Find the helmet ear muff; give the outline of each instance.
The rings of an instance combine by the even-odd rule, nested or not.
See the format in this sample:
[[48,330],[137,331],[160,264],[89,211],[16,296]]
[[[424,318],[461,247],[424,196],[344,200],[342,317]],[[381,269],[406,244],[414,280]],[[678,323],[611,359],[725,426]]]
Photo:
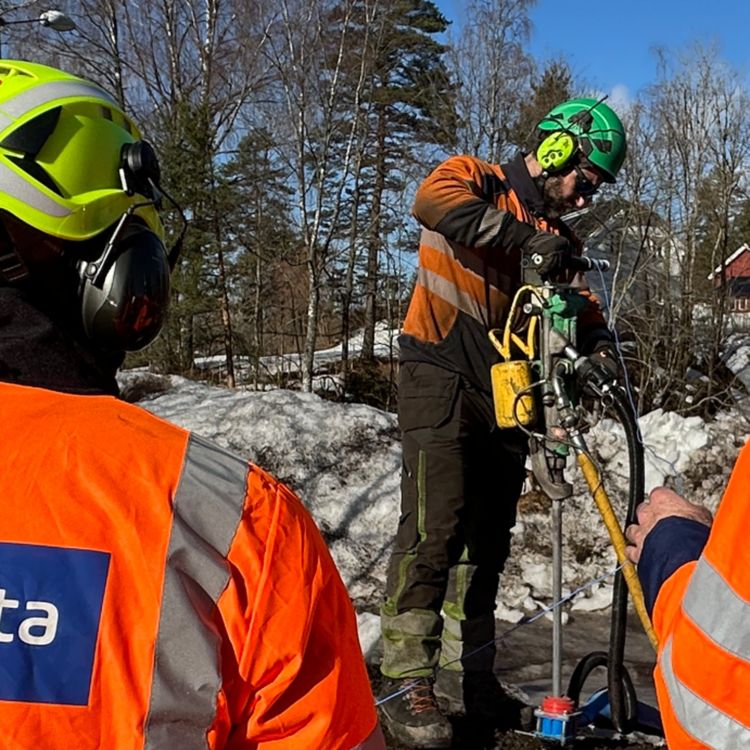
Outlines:
[[83,261],[77,265],[80,279],[79,296],[82,323],[86,335],[98,349],[109,351],[131,351],[143,348],[157,336],[163,326],[170,299],[170,269],[166,250],[160,238],[146,226],[136,221],[129,221],[108,243],[100,259],[91,262]]
[[160,182],[160,168],[157,156],[152,146],[146,141],[138,141],[123,144],[120,156],[120,166],[119,173],[123,189],[129,197],[137,193],[150,198],[155,198],[155,188]]
[[551,174],[559,172],[571,163],[577,150],[577,142],[573,135],[565,131],[555,131],[545,137],[538,146],[536,153],[536,158],[544,171]]

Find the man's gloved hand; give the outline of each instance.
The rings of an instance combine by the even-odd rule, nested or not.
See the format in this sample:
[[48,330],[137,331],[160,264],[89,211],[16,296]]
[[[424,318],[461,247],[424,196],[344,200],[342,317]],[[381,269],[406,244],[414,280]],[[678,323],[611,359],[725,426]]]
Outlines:
[[525,257],[529,259],[530,265],[542,278],[560,273],[568,267],[569,262],[575,251],[573,245],[565,237],[542,231],[538,231],[527,239],[522,248]]
[[593,353],[579,361],[576,367],[578,378],[584,390],[596,393],[600,392],[605,386],[615,382],[620,375],[619,357],[612,343],[608,341],[599,343]]

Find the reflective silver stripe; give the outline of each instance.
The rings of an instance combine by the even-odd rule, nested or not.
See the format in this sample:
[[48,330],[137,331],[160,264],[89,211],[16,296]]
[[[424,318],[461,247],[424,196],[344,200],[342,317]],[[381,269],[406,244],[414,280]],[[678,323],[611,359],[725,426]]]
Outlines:
[[0,108],[2,112],[14,118],[18,118],[33,109],[51,101],[73,97],[93,97],[107,101],[116,109],[120,108],[116,101],[106,92],[94,84],[83,81],[53,81],[35,86],[5,101]]
[[486,306],[481,304],[469,294],[459,288],[449,280],[433,272],[420,267],[417,278],[419,283],[461,311],[482,322],[486,322],[488,318]]
[[497,238],[500,234],[503,222],[508,214],[508,212],[504,210],[491,207],[485,213],[480,223],[473,245],[477,247],[486,247],[496,242]]
[[0,162],[0,191],[17,198],[33,208],[51,217],[62,218],[72,214],[69,210],[59,204],[21,177],[8,166]]
[[[5,101],[0,108],[0,133],[11,125],[14,120],[29,111],[48,102],[76,96],[95,97],[110,103],[114,107],[119,109],[119,106],[111,96],[94,84],[83,81],[55,81],[35,86]],[[62,218],[70,215],[71,211],[50,198],[27,181],[21,178],[7,166],[0,164],[0,189],[8,194],[16,197],[38,211],[52,217]]]
[[206,734],[215,717],[217,695],[221,684],[220,641],[214,622],[217,601],[227,585],[230,575],[226,557],[242,515],[247,483],[247,463],[218,447],[191,435],[179,484],[174,501],[172,530],[167,555],[163,596],[154,659],[153,683],[149,711],[144,731],[144,750],[204,750],[208,747]]
[[[469,293],[461,289],[448,279],[434,272],[419,266],[418,271],[418,282],[431,291],[466,314],[486,324],[488,318],[487,307]],[[473,275],[483,284],[484,281],[479,273],[471,266],[479,261],[479,256],[470,252],[465,248],[451,243],[442,234],[423,228],[420,243],[448,257],[454,262],[459,262],[465,273]],[[456,252],[464,251],[461,258],[457,258]]]
[[745,624],[750,622],[750,604],[735,592],[709,562],[702,558],[697,563],[684,597],[683,610],[701,631],[723,649],[744,660],[750,662],[750,633]]
[[725,714],[698,696],[677,678],[672,668],[672,640],[671,636],[665,645],[659,660],[662,674],[669,694],[671,707],[677,719],[685,731],[708,747],[717,750],[727,750],[731,748],[743,748],[750,747],[750,729]]
[[450,241],[442,235],[423,228],[420,243],[445,255],[455,261],[465,270],[475,275],[480,283],[484,283],[488,269],[483,257],[484,250],[478,251]]

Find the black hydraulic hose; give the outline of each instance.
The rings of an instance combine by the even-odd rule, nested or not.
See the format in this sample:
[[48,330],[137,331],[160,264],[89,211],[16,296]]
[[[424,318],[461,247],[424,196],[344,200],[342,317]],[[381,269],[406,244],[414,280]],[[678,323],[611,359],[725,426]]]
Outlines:
[[[590,653],[581,659],[570,678],[567,694],[576,704],[580,706],[580,696],[584,685],[590,673],[598,667],[609,667],[609,654],[603,651],[596,651]],[[624,691],[625,711],[628,716],[637,717],[637,699],[633,684],[627,669],[623,667],[622,674],[622,687]],[[610,699],[610,712],[612,707]]]
[[[635,728],[637,723],[637,700],[632,682],[624,664],[624,656],[627,620],[627,608],[628,588],[622,571],[618,571],[614,579],[609,648],[608,652],[599,651],[590,653],[579,662],[570,680],[567,695],[578,704],[583,685],[589,675],[596,667],[607,666],[607,691],[611,723],[617,731],[625,733]],[[625,525],[632,523],[636,520],[636,510],[644,495],[644,484],[645,478],[643,448],[639,437],[637,420],[626,392],[619,387],[609,390],[616,413],[625,433],[630,467],[629,497]]]
[[623,733],[629,731],[633,717],[627,715],[624,696],[622,690],[624,666],[624,655],[627,614],[627,603],[628,593],[622,573],[618,571],[614,582],[611,614],[607,677],[607,682],[612,722],[616,730]]
[[[637,720],[637,704],[626,693],[629,680],[624,665],[624,656],[627,620],[627,604],[628,592],[622,571],[618,570],[614,578],[607,676],[607,683],[613,727],[620,732],[630,731]],[[613,398],[613,405],[625,432],[629,459],[630,472],[629,495],[625,526],[635,522],[637,505],[643,500],[645,477],[643,448],[638,431],[637,419],[627,394],[621,387],[614,387],[610,392]]]
[[589,674],[598,667],[607,666],[608,662],[608,654],[603,651],[595,651],[588,654],[581,659],[576,666],[570,678],[566,695],[579,705],[581,693],[585,682]]

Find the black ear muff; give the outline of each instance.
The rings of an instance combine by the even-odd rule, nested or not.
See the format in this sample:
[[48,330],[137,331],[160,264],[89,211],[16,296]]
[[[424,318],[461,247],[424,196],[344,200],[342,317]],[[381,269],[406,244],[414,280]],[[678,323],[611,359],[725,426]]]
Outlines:
[[156,234],[139,222],[131,220],[118,227],[99,259],[91,262],[81,261],[79,268],[81,283],[79,294],[84,332],[99,349],[113,351],[133,351],[144,347],[156,337],[163,326],[170,299],[170,270],[165,247]]
[[138,193],[149,198],[156,198],[155,189],[160,181],[160,168],[157,156],[152,146],[146,141],[138,141],[131,143],[127,143],[122,146],[120,157],[120,177],[123,189],[130,196]]

